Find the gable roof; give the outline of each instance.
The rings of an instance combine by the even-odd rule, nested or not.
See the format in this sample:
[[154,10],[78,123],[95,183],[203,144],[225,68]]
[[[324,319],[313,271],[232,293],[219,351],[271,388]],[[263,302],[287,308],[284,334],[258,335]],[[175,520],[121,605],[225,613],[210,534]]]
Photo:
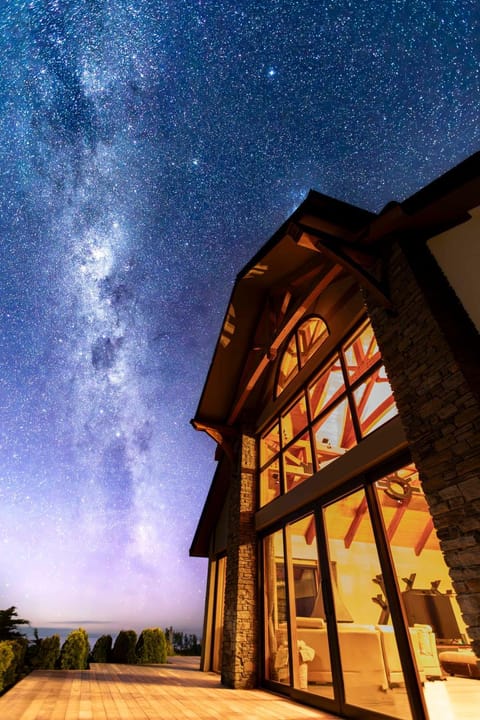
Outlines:
[[[237,276],[198,406],[192,424],[198,429],[207,430],[219,443],[238,421],[247,396],[248,384],[256,382],[275,355],[278,348],[278,338],[285,340],[285,332],[265,346],[255,347],[255,332],[267,298],[280,289],[298,283],[299,296],[315,283],[326,282],[337,272],[348,272],[382,300],[388,301],[370,268],[385,243],[409,233],[424,239],[469,219],[468,211],[480,203],[480,151],[401,203],[391,202],[378,215],[313,191],[250,261]],[[209,531],[224,501],[226,490],[225,473],[216,472],[190,551],[190,555],[207,556]],[[254,357],[254,374],[245,374],[246,367]]]

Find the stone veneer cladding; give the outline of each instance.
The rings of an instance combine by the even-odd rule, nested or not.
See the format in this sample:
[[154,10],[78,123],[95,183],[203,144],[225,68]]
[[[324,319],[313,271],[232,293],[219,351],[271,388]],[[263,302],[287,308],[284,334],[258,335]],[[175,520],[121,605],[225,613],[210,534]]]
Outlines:
[[254,514],[256,507],[256,439],[242,434],[239,445],[238,466],[232,477],[231,484],[227,546],[227,563],[225,597],[224,627],[222,661],[222,683],[228,687],[248,689],[257,686],[257,665],[258,661],[257,640],[258,636],[257,619],[257,559]]
[[480,406],[437,323],[400,245],[396,243],[392,247],[388,267],[388,278],[394,310],[392,314],[377,306],[368,295],[365,299],[409,443],[412,457],[419,471],[434,523],[460,605],[476,654],[480,657]]

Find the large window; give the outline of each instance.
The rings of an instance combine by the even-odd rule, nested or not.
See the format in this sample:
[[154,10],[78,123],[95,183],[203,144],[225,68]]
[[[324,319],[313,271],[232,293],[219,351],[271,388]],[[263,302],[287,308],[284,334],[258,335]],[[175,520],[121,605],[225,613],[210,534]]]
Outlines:
[[[324,467],[354,446],[362,439],[397,413],[392,391],[383,366],[378,346],[370,323],[366,322],[346,340],[339,350],[283,411],[260,439],[260,504],[265,505],[279,495],[288,492],[316,472]],[[286,358],[295,356],[292,348],[299,346],[300,327],[288,343],[280,364],[280,378],[287,379]],[[318,334],[311,333],[309,347],[317,347],[321,334],[318,328]],[[301,366],[297,362],[295,374]],[[312,317],[308,322],[321,319]],[[302,347],[308,347],[305,339]]]
[[374,470],[361,477],[354,488],[339,487],[335,496],[319,497],[293,517],[288,515],[277,530],[263,538],[264,568],[265,678],[296,691],[309,692],[309,702],[344,717],[385,718],[408,720],[421,718],[457,720],[478,717],[478,668],[465,621],[462,617],[416,466],[399,462],[395,470],[393,463],[387,475]]

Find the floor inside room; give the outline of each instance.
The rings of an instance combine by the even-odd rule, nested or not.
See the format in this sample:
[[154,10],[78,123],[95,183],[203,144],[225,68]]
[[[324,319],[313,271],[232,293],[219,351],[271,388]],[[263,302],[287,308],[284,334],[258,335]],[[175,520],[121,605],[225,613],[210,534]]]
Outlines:
[[[428,710],[431,720],[478,720],[480,703],[480,679],[448,676],[443,680],[426,681],[423,685],[423,689]],[[409,718],[410,714],[406,690],[404,686],[393,687],[385,691],[379,688],[378,694],[373,697],[371,691],[365,693],[360,684],[357,690],[351,697],[351,701],[355,700],[360,707],[366,702],[369,708],[396,718]],[[318,694],[324,697],[328,695],[325,686],[309,684],[308,693]]]

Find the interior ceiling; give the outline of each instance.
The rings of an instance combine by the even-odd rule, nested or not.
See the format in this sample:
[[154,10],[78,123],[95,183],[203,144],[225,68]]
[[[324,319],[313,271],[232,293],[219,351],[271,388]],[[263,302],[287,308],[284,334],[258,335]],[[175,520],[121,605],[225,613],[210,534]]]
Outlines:
[[[418,488],[406,499],[402,501],[392,498],[383,489],[377,489],[387,536],[391,546],[413,549],[418,556],[425,550],[439,550],[439,543],[431,521],[431,517],[425,497]],[[342,540],[347,548],[354,542],[374,543],[371,523],[368,518],[367,506],[364,494],[355,493],[338,501],[326,510],[330,515],[328,526],[328,539]],[[295,523],[295,531],[303,535],[309,546],[316,536],[311,515]]]

